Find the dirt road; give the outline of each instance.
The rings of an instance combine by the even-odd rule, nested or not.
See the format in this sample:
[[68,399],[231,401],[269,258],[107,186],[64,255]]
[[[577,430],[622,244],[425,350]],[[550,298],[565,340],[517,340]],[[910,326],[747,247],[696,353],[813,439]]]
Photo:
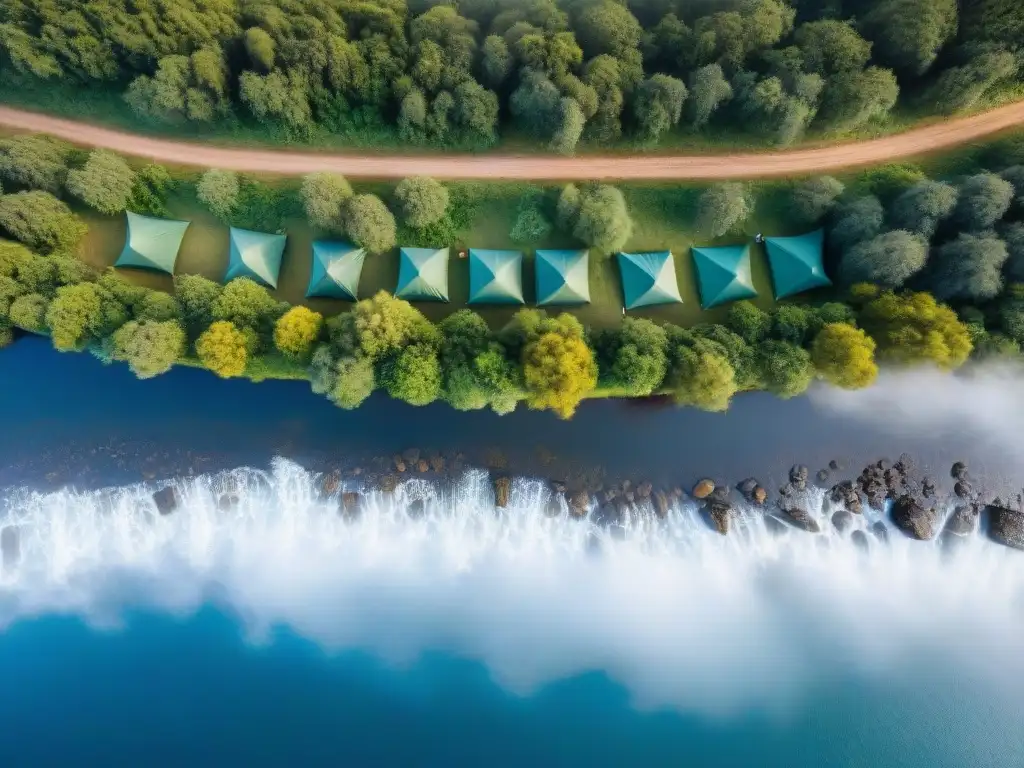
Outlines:
[[807,149],[744,154],[601,156],[564,157],[531,155],[481,154],[421,155],[295,152],[283,150],[232,148],[148,137],[0,106],[0,126],[13,130],[46,133],[83,146],[100,147],[169,164],[280,174],[301,174],[326,169],[353,177],[388,179],[424,174],[443,179],[594,180],[697,180],[785,176],[834,171],[844,168],[883,163],[961,145],[1024,123],[1024,102],[1017,102],[979,114],[945,121],[883,138]]

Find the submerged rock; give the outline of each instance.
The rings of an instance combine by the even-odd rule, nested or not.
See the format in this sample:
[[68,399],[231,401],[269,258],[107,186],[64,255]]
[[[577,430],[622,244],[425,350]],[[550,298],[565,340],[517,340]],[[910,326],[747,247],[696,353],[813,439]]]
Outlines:
[[840,463],[834,459],[829,462],[829,469],[833,471],[839,471],[841,468]]
[[816,479],[819,484],[823,484],[827,482],[830,476],[828,470],[824,469],[820,469],[816,475]]
[[236,508],[240,502],[238,495],[233,493],[225,493],[220,496],[218,500],[218,508],[223,511],[230,511]]
[[805,510],[799,507],[794,506],[785,508],[779,510],[784,521],[801,530],[812,533],[819,533],[821,529],[819,523]]
[[578,491],[573,493],[569,500],[569,511],[571,515],[577,518],[585,517],[587,513],[590,500],[589,495],[584,491]]
[[729,532],[733,512],[731,506],[719,502],[715,502],[709,505],[708,513],[713,527],[719,533],[726,536]]
[[1024,550],[1024,512],[1003,507],[990,505],[987,509],[989,520],[989,537],[996,542],[1015,549]]
[[17,565],[20,559],[20,533],[16,526],[10,525],[0,529],[0,561],[5,569],[12,568]]
[[851,542],[859,549],[866,552],[868,551],[870,547],[868,538],[864,531],[859,529],[852,532],[850,538]]
[[666,518],[670,507],[670,502],[668,496],[663,492],[659,491],[654,493],[653,497],[655,513],[658,517],[663,519]]
[[152,498],[160,515],[164,516],[169,515],[179,507],[180,503],[180,499],[177,490],[174,486],[168,486],[153,493]]
[[692,493],[694,498],[702,500],[706,498],[715,491],[716,486],[712,480],[706,478],[699,481],[694,487]]
[[324,494],[329,495],[337,491],[340,485],[341,473],[337,470],[335,470],[323,477],[322,488]]
[[771,535],[780,535],[788,533],[790,526],[786,525],[782,520],[770,514],[765,514],[763,518],[766,528]]
[[412,448],[410,449],[406,449],[402,454],[402,458],[410,465],[414,465],[418,463],[421,454],[420,449]]
[[430,468],[428,463],[425,459],[420,459],[416,464],[416,468],[418,472],[422,473],[426,473]]
[[853,526],[853,515],[848,511],[844,510],[840,510],[832,514],[831,521],[836,530],[843,533]]
[[955,509],[946,522],[944,528],[944,532],[961,537],[969,535],[973,533],[977,525],[979,513],[978,508],[973,505],[959,505]]
[[356,492],[346,492],[342,494],[340,505],[340,512],[346,517],[352,518],[358,516],[362,510],[363,499],[361,494]]
[[956,480],[966,480],[968,477],[968,469],[966,463],[958,461],[952,465],[950,473],[952,478]]
[[798,490],[803,490],[806,486],[809,476],[809,469],[803,465],[795,465],[790,469],[789,476],[790,481]]
[[508,504],[510,492],[511,482],[510,478],[506,476],[500,476],[494,480],[495,506],[498,508],[505,508]]
[[954,487],[954,494],[961,499],[968,499],[971,495],[973,490],[972,487],[968,481],[962,479],[957,481]]
[[889,539],[888,528],[882,521],[876,521],[871,527],[871,532],[881,543],[888,543]]
[[894,504],[892,510],[892,517],[894,524],[906,535],[917,540],[932,540],[937,533],[938,514],[934,508],[927,508],[923,506],[910,495],[900,496]]
[[424,516],[426,509],[426,502],[422,499],[417,499],[410,503],[407,508],[407,514],[410,518],[417,519]]

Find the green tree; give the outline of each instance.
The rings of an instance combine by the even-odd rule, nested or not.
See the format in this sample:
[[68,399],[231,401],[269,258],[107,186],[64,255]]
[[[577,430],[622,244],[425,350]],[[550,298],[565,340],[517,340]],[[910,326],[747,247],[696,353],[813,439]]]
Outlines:
[[300,194],[307,219],[313,228],[338,234],[343,231],[343,210],[345,203],[354,195],[351,186],[345,178],[339,174],[324,171],[308,174],[303,179]]
[[655,74],[642,82],[637,90],[633,104],[639,134],[642,140],[653,143],[663,137],[668,131],[677,126],[681,118],[683,105],[688,95],[687,89],[682,81],[665,74]]
[[556,207],[556,222],[559,229],[567,233],[572,233],[576,225],[579,215],[583,197],[579,187],[571,183],[564,186],[559,195]]
[[188,120],[199,122],[211,122],[230,113],[229,72],[227,63],[220,47],[206,46],[187,55],[178,54],[165,56],[160,59],[153,75],[141,74],[132,81],[124,95],[125,101],[140,117],[167,122],[177,122]]
[[597,97],[596,107],[593,115],[587,120],[586,135],[596,141],[602,143],[608,143],[619,138],[622,133],[621,117],[625,101],[622,85],[623,81],[618,60],[608,55],[602,55],[589,60],[584,67],[583,81],[593,89]]
[[222,378],[228,378],[242,375],[247,367],[249,356],[249,342],[244,332],[229,322],[221,320],[215,322],[199,336],[195,345],[197,356],[206,368]]
[[256,67],[264,72],[268,72],[274,69],[275,55],[275,44],[273,38],[264,30],[258,27],[253,27],[245,31],[244,40],[245,49],[251,63]]
[[217,218],[226,221],[238,205],[240,189],[239,179],[236,172],[211,169],[204,173],[198,183],[196,191],[199,202],[206,206]]
[[78,351],[95,338],[99,336],[105,325],[103,299],[100,289],[93,283],[84,283],[79,285],[65,286],[57,289],[56,295],[46,311],[46,324],[50,331],[54,347],[60,351]]
[[939,224],[950,216],[956,207],[958,192],[954,186],[945,182],[922,180],[898,196],[889,211],[890,219],[896,227],[913,232],[930,239],[937,229]]
[[521,72],[518,86],[512,94],[509,103],[511,114],[526,132],[538,138],[549,139],[553,137],[559,126],[562,114],[561,95],[557,88],[544,73],[527,68]]
[[701,194],[698,204],[697,220],[696,225],[698,230],[712,237],[719,237],[731,231],[746,220],[751,214],[753,207],[746,188],[743,184],[731,182],[714,184]]
[[159,322],[131,320],[116,330],[110,339],[109,350],[112,359],[127,362],[133,373],[141,380],[165,373],[184,355],[187,345],[185,331],[178,322],[172,320]]
[[892,70],[874,67],[861,71],[854,70],[841,72],[829,78],[818,112],[818,120],[827,128],[837,131],[851,131],[874,119],[886,117],[895,105],[899,95],[899,86]]
[[880,0],[873,5],[859,26],[875,44],[874,58],[881,63],[912,75],[919,76],[928,71],[941,49],[957,32],[957,0]]
[[484,41],[482,48],[482,55],[481,68],[487,86],[493,88],[501,86],[511,72],[513,61],[507,45],[499,35],[490,35]]
[[849,248],[843,256],[840,267],[841,281],[847,285],[864,282],[869,282],[889,288],[900,288],[908,279],[922,270],[927,262],[929,251],[927,241],[919,235],[903,230],[894,230],[856,244]]
[[541,194],[527,194],[522,196],[517,207],[516,218],[510,232],[510,239],[515,242],[536,244],[544,240],[552,232],[552,225],[545,214]]
[[1018,206],[1024,206],[1024,165],[1016,165],[1005,169],[999,173],[1002,178],[1013,186],[1016,197],[1016,202]]
[[47,329],[46,315],[49,305],[49,299],[37,293],[29,293],[14,298],[10,305],[8,313],[10,322],[16,327],[29,332],[40,334],[45,333]]
[[750,345],[756,345],[765,339],[771,331],[772,319],[770,315],[749,301],[738,301],[729,306],[727,323],[728,327]]
[[360,194],[350,199],[345,208],[346,231],[354,243],[372,253],[381,253],[394,247],[397,238],[395,218],[380,198],[371,194]]
[[689,113],[691,125],[696,129],[701,129],[708,123],[715,111],[733,98],[733,89],[719,64],[709,64],[695,70],[690,74],[689,83]]
[[1013,201],[1014,193],[1013,186],[1007,181],[991,173],[980,173],[967,178],[960,184],[958,200],[954,213],[954,217],[957,223],[971,231],[980,231],[989,229],[1005,215]]
[[276,70],[266,75],[262,75],[249,71],[243,71],[239,77],[239,95],[242,103],[246,105],[256,119],[260,121],[278,121],[292,131],[303,134],[308,132],[312,124],[312,112],[308,95],[309,87],[305,74],[298,70],[291,70],[286,73]]
[[727,358],[733,368],[737,389],[746,391],[764,388],[764,383],[762,373],[759,366],[754,347],[746,342],[737,334],[720,324],[702,324],[694,327],[691,333],[700,344],[721,354]]
[[56,286],[56,266],[53,258],[38,256],[21,244],[0,240],[0,274],[13,279],[20,286],[28,291],[51,294]]
[[549,145],[550,150],[563,155],[572,155],[582,135],[585,126],[586,118],[579,103],[574,98],[564,97],[559,101],[556,126]]
[[667,338],[665,330],[646,319],[625,318],[618,329],[604,331],[596,340],[601,377],[611,386],[621,388],[631,396],[646,396],[652,394],[662,383],[665,377],[668,362],[667,355]]
[[135,175],[130,166],[118,155],[107,150],[98,149],[91,152],[84,166],[70,170],[67,175],[66,187],[69,193],[81,200],[87,205],[101,213],[111,215],[123,212],[130,202],[134,187]]
[[449,194],[447,188],[434,179],[423,176],[405,178],[395,188],[395,201],[398,212],[408,227],[422,228],[437,222],[445,216],[449,203]]
[[214,321],[213,307],[223,290],[221,285],[199,275],[178,274],[173,277],[175,297],[179,305],[181,315],[191,336],[195,336],[210,325]]
[[757,350],[758,363],[762,373],[766,389],[781,398],[787,399],[803,393],[809,386],[813,378],[814,370],[808,351],[794,344],[783,341],[767,340]]
[[170,216],[166,205],[169,194],[176,185],[165,167],[158,164],[151,163],[142,167],[135,173],[133,187],[127,209],[139,214],[160,217]]
[[631,237],[633,230],[633,223],[628,211],[623,193],[616,188],[606,185],[595,185],[586,188],[581,192],[578,211],[574,217],[573,232],[574,236],[589,246],[603,253],[610,253],[620,250]]
[[249,329],[256,333],[261,342],[268,342],[275,322],[281,313],[281,305],[277,302],[266,288],[249,278],[241,277],[232,280],[225,285],[210,307],[212,318],[216,321],[226,321],[232,323],[237,329]]
[[294,306],[277,319],[274,329],[274,346],[287,357],[299,361],[307,361],[311,357],[313,348],[319,337],[323,324],[323,318],[321,314],[302,306]]
[[603,54],[607,54],[624,61],[639,52],[642,29],[636,18],[626,7],[607,0],[586,6],[575,19],[573,25],[576,36],[587,58],[592,58]]
[[67,205],[46,191],[30,191],[0,196],[0,228],[30,248],[41,253],[62,252],[72,252],[86,233],[87,227],[71,210]]
[[161,291],[150,290],[133,306],[133,313],[135,320],[159,322],[181,319],[181,311],[178,303],[174,297]]
[[852,25],[843,21],[823,20],[804,23],[798,27],[794,36],[795,43],[799,48],[807,71],[827,76],[845,72],[858,72],[866,66],[871,56],[871,43],[859,35]]
[[496,141],[499,112],[499,104],[497,94],[482,87],[474,81],[467,80],[460,83],[454,90],[454,104],[451,122],[461,139],[477,143],[492,144]]
[[811,351],[812,362],[822,378],[836,386],[846,389],[860,389],[871,385],[878,376],[878,367],[874,359],[875,343],[864,331],[846,323],[833,323],[825,326],[814,339]]
[[365,357],[372,362],[378,362],[407,346],[415,344],[430,344],[437,346],[440,342],[440,332],[422,313],[407,302],[382,291],[371,298],[357,302],[351,311],[331,318],[327,324],[332,343],[343,355]]
[[735,371],[726,356],[708,343],[690,343],[670,344],[670,364],[666,379],[667,386],[672,390],[673,398],[677,403],[715,412],[727,410],[732,397],[737,390]]
[[947,114],[969,109],[977,104],[996,84],[1009,78],[1016,70],[1017,64],[1014,56],[1004,51],[982,52],[964,65],[946,69],[937,80],[931,92],[931,100],[937,110]]
[[801,347],[816,330],[816,318],[812,309],[794,304],[780,304],[772,311],[770,335],[774,339],[784,341]]
[[994,298],[1001,292],[1003,286],[1002,269],[1008,258],[1007,248],[1003,241],[991,234],[981,234],[961,233],[957,238],[940,246],[930,264],[927,276],[927,282],[936,298],[942,300],[957,299],[969,301],[982,301]]
[[428,344],[415,344],[402,349],[399,353],[384,364],[382,375],[384,386],[390,396],[413,405],[426,405],[436,400],[441,395],[441,371],[436,348]]
[[1003,233],[1003,238],[1007,248],[1008,258],[1004,266],[1004,270],[1007,280],[1013,282],[1024,283],[1024,223],[1015,223],[1006,227]]
[[318,346],[313,355],[310,371],[311,386],[314,392],[326,395],[335,405],[344,409],[354,409],[363,403],[372,393],[375,387],[375,375],[372,363],[364,358],[344,356],[336,359],[329,345],[323,344]]
[[844,252],[855,245],[869,240],[880,234],[884,219],[884,210],[878,198],[873,196],[864,196],[840,205],[836,212],[835,222],[829,233],[829,244],[840,252]]
[[863,308],[858,319],[861,326],[876,341],[878,359],[905,364],[929,362],[945,369],[955,369],[967,361],[972,349],[971,339],[967,328],[950,308],[937,302],[929,293],[910,293],[899,295],[887,291],[867,303]]
[[798,184],[792,192],[791,205],[794,212],[799,218],[808,223],[817,223],[826,217],[833,209],[837,200],[843,192],[845,188],[841,182],[830,176],[821,176],[808,179]]
[[9,188],[17,187],[29,190],[41,190],[56,194],[63,190],[70,152],[69,146],[47,137],[38,135],[28,135],[9,139],[0,144],[0,178]]

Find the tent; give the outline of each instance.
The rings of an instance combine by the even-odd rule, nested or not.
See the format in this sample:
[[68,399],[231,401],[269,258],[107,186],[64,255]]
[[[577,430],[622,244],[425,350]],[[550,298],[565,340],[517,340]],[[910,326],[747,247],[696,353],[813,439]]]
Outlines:
[[756,297],[757,293],[752,282],[750,259],[750,244],[720,247],[693,247],[692,252],[697,274],[701,298],[701,306],[705,309],[729,302]]
[[589,276],[589,255],[587,250],[537,250],[536,255],[536,300],[538,305],[574,305],[590,303]]
[[640,307],[682,302],[675,275],[674,261],[670,251],[641,253],[619,253],[618,257],[626,310]]
[[114,266],[119,267],[135,267],[162,271],[172,275],[181,243],[190,222],[155,218],[127,212],[127,235],[124,247]]
[[523,304],[522,267],[523,256],[520,251],[504,250],[469,249],[470,281],[469,304]]
[[769,237],[765,239],[776,299],[780,299],[813,289],[833,285],[824,270],[823,261],[824,232],[820,230],[806,234],[792,237]]
[[230,228],[230,259],[228,268],[224,278],[224,283],[240,277],[247,277],[270,287],[276,289],[286,240],[285,235],[263,233],[242,229]]
[[307,298],[316,297],[357,300],[358,284],[365,257],[365,251],[348,243],[333,241],[315,241],[312,246],[313,263],[310,279],[306,294]]
[[394,295],[407,300],[420,301],[448,301],[448,270],[449,248],[408,248],[402,247],[400,251],[400,266],[398,282]]

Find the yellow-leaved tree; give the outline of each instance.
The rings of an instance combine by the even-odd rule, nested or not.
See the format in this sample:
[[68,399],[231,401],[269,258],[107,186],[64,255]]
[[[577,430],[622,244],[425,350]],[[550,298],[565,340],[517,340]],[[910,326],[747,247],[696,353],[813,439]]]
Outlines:
[[231,323],[226,321],[216,321],[200,335],[195,344],[197,355],[205,367],[219,376],[226,378],[241,375],[245,370],[248,360],[248,352],[249,342],[244,333]]

